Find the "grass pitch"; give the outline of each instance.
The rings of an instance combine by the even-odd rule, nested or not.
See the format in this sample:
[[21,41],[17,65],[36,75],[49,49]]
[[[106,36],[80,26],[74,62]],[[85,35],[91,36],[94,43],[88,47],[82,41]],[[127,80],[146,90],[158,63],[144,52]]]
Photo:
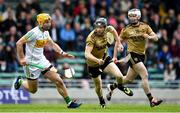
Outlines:
[[21,113],[25,112],[29,112],[34,113],[34,112],[39,113],[37,112],[45,113],[43,112],[50,113],[54,112],[59,113],[64,113],[68,112],[70,113],[74,112],[89,113],[97,113],[101,112],[108,113],[145,113],[152,113],[156,112],[160,113],[162,112],[171,113],[173,112],[180,113],[180,105],[177,105],[163,104],[159,106],[151,108],[150,106],[146,105],[127,104],[109,104],[105,109],[101,108],[100,107],[98,104],[83,104],[80,108],[76,109],[68,109],[65,104],[16,104],[18,105],[11,104],[7,104],[5,105],[0,105],[0,112],[21,112]]

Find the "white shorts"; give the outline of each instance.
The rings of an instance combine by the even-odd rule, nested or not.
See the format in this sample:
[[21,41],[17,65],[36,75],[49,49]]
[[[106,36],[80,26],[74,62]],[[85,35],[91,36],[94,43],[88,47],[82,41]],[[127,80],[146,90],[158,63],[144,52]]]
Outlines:
[[38,76],[40,76],[42,71],[43,71],[52,65],[51,64],[48,60],[46,60],[42,62],[35,65],[38,65],[42,67],[43,67],[43,69],[29,65],[23,66],[24,71],[26,78],[32,79],[36,79],[40,77]]

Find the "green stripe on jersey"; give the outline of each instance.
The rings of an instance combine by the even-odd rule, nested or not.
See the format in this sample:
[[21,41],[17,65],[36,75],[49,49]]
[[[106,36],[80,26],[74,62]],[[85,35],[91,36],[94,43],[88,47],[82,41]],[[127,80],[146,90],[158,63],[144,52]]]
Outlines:
[[27,32],[25,36],[26,40],[30,40],[35,37],[33,36],[35,35],[34,32],[30,31],[28,33]]

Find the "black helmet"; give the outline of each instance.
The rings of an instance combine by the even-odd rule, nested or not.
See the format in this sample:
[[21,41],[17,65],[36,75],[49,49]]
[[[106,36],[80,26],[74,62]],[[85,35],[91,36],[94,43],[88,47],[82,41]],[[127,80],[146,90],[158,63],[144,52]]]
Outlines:
[[97,18],[94,24],[94,27],[102,26],[106,27],[107,26],[107,22],[106,18]]

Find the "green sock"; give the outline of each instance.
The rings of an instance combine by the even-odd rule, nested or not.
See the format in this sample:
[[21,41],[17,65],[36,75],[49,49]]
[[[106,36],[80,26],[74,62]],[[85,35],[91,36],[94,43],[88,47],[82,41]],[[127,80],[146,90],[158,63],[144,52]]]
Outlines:
[[67,104],[68,104],[73,100],[68,96],[64,98],[64,99],[66,103]]
[[99,97],[98,97],[100,102],[104,100],[103,96]]
[[23,80],[22,79],[18,79],[20,80],[18,81],[20,85],[22,84]]

